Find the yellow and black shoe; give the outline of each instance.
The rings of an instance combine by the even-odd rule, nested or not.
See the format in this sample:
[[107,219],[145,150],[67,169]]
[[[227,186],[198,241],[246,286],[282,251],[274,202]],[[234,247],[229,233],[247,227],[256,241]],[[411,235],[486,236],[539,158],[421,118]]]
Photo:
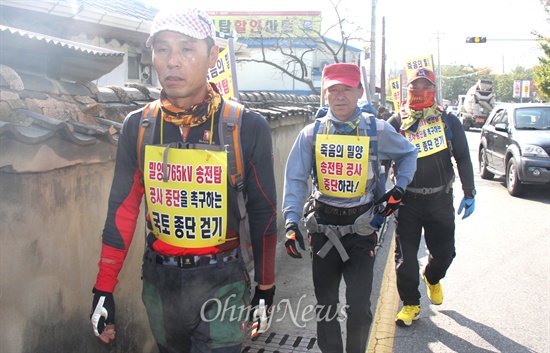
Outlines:
[[423,272],[422,277],[427,286],[427,293],[430,300],[434,305],[438,305],[442,304],[443,300],[443,292],[442,287],[440,281],[436,284],[430,284],[427,279]]
[[397,315],[395,320],[397,325],[401,326],[405,326],[407,327],[411,325],[413,321],[419,319],[420,305],[405,305]]

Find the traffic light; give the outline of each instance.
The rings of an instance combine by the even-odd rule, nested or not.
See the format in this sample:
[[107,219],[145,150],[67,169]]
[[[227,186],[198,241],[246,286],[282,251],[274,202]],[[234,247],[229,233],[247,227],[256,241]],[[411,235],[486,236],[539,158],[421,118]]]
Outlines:
[[467,37],[466,39],[466,43],[486,43],[487,39],[486,37]]

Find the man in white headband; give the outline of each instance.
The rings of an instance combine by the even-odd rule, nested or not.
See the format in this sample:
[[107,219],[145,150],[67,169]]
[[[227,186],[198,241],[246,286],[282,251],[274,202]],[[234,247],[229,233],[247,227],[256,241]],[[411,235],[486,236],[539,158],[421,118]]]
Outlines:
[[[214,84],[207,82],[208,70],[214,67],[218,58],[219,48],[215,43],[215,25],[206,13],[195,8],[181,11],[160,12],[155,18],[147,45],[153,52],[153,62],[162,88],[160,99],[126,116],[120,136],[107,218],[104,229],[99,271],[93,291],[94,295],[91,318],[95,334],[106,344],[114,339],[115,307],[113,296],[118,277],[134,234],[142,198],[146,195],[148,232],[142,272],[143,284],[142,298],[147,310],[150,326],[160,352],[195,352],[240,353],[249,320],[248,305],[256,306],[263,299],[266,309],[272,306],[275,289],[274,263],[277,234],[276,196],[270,124],[260,115],[237,103],[224,100]],[[244,211],[248,213],[257,287],[251,304],[250,297],[251,282],[243,258],[240,225],[241,215]],[[236,137],[227,144],[225,133],[228,120],[239,116],[243,116],[235,128],[243,138]],[[240,174],[233,174],[234,150],[240,146]],[[240,210],[239,198],[246,192],[246,210]]]

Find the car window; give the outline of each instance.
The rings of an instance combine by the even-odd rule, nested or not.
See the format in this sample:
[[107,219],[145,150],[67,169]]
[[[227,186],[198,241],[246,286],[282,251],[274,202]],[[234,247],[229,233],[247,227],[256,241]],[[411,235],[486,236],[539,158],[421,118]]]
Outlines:
[[490,123],[493,127],[494,126],[501,121],[502,117],[504,113],[504,111],[502,110],[498,112],[497,112],[493,118]]
[[532,119],[531,115],[525,114],[518,112],[516,114],[515,125],[516,129],[525,129],[529,127],[531,125]]
[[550,107],[530,107],[528,108],[517,109],[515,113],[515,123],[516,129],[530,130],[547,129],[550,124]]
[[550,107],[546,108],[541,108],[540,112],[542,113],[537,117],[537,118],[534,124],[539,129],[546,130],[550,130]]
[[509,122],[508,115],[507,111],[503,111],[503,112],[499,120],[499,123],[502,123],[508,125]]
[[501,112],[495,112],[490,118],[488,122],[488,124],[489,124],[493,126],[495,125],[495,121],[496,121],[500,113]]

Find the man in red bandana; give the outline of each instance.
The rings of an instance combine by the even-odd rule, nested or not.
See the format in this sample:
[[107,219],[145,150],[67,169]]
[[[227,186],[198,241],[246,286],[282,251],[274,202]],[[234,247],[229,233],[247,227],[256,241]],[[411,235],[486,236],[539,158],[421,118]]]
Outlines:
[[397,215],[396,244],[396,269],[398,290],[403,306],[396,318],[396,324],[402,326],[410,326],[413,320],[418,319],[420,310],[419,274],[420,270],[417,256],[423,231],[429,254],[427,265],[421,272],[422,279],[426,283],[428,297],[433,304],[440,305],[443,301],[443,291],[440,281],[445,275],[455,256],[455,218],[453,202],[453,183],[455,178],[452,157],[456,163],[462,186],[463,197],[457,214],[464,212],[463,219],[471,215],[475,208],[475,189],[473,175],[473,169],[466,137],[461,124],[456,116],[445,113],[442,107],[435,100],[435,76],[432,70],[421,68],[411,72],[408,76],[408,95],[407,100],[399,113],[387,120],[410,141],[418,149],[417,166],[414,178],[407,188]]
[[[208,70],[216,65],[219,49],[215,42],[215,25],[206,13],[197,9],[182,9],[159,13],[154,20],[147,46],[152,47],[154,66],[163,89],[159,101],[126,116],[120,136],[107,217],[104,229],[99,271],[95,285],[91,316],[94,332],[102,342],[108,343],[115,338],[115,304],[113,295],[119,274],[133,237],[143,196],[146,197],[148,232],[142,270],[143,285],[142,298],[147,310],[150,326],[160,352],[230,352],[239,353],[248,323],[251,285],[240,248],[238,190],[229,183],[228,153],[220,143],[219,124],[223,99],[214,85],[206,81]],[[277,237],[276,196],[270,124],[260,115],[244,108],[240,125],[243,168],[242,177],[254,259],[256,288],[252,306],[263,299],[267,308],[272,305],[275,288],[274,260]],[[151,144],[144,146],[143,164],[138,152],[142,117],[150,113],[155,117]]]

